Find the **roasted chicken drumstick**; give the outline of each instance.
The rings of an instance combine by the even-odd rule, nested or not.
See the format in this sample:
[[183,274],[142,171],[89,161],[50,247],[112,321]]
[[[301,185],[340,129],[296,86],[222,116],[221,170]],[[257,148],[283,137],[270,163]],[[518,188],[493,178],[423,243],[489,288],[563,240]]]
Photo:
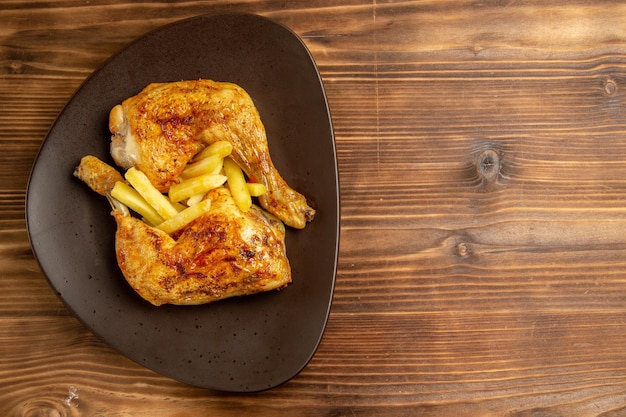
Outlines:
[[113,206],[112,214],[116,221],[115,250],[119,267],[128,283],[140,296],[154,305],[171,304],[186,305],[203,304],[235,296],[247,295],[282,288],[291,283],[291,271],[284,242],[285,232],[283,224],[254,205],[246,213],[238,209],[228,189],[221,187],[209,191],[205,198],[212,200],[210,210],[171,236],[131,215],[126,208],[110,197],[109,193],[117,181],[123,181],[122,176],[114,168],[92,156],[85,156],[73,174],[97,192],[110,198]]
[[207,197],[212,200],[211,211],[191,223],[174,238],[159,230],[148,226],[140,220],[118,211],[113,211],[118,227],[116,234],[116,254],[119,266],[131,287],[145,299],[154,305],[171,304],[202,304],[235,296],[247,295],[281,288],[291,283],[291,269],[285,252],[283,224],[265,215],[261,209],[254,206],[246,213],[240,212],[226,187],[210,190]]
[[233,147],[232,157],[250,178],[263,183],[267,189],[267,193],[258,199],[261,205],[288,225],[297,228],[303,228],[314,216],[315,210],[309,206],[305,197],[288,186],[274,166],[270,158],[265,129],[253,101],[245,90],[235,84],[201,80],[167,83],[155,83],[149,85],[137,95],[128,99],[111,109],[109,127],[112,134],[111,153],[117,164],[126,169],[134,166],[143,171],[160,191],[165,192],[176,182],[187,163],[206,145],[219,140],[229,141]]

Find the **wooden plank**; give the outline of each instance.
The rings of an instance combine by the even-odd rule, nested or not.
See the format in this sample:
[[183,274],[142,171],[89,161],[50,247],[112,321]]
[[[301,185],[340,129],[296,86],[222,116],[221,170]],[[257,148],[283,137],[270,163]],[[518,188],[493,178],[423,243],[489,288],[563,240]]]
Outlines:
[[[0,231],[0,414],[11,416],[43,415],[136,416],[274,415],[313,416],[617,416],[626,413],[626,325],[626,114],[623,109],[626,80],[626,5],[614,1],[531,2],[373,1],[246,2],[14,1],[0,3]],[[187,17],[227,11],[259,13],[286,24],[300,35],[318,63],[326,88],[336,133],[342,201],[342,229],[336,291],[328,327],[317,354],[299,376],[274,390],[252,395],[217,393],[191,387],[158,375],[122,357],[87,331],[53,294],[29,249],[24,218],[24,199],[29,172],[41,141],[60,110],[83,80],[117,49],[153,28]]]

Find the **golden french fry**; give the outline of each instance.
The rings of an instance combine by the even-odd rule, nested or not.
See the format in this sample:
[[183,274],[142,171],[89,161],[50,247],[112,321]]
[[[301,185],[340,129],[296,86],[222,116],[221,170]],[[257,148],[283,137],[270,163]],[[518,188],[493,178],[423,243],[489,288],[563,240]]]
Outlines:
[[258,183],[248,183],[246,184],[249,194],[253,197],[258,197],[266,193],[268,191],[267,190],[264,184]]
[[224,171],[227,178],[227,182],[236,205],[244,212],[248,211],[252,204],[252,200],[248,190],[245,178],[242,169],[229,157],[224,158]]
[[231,154],[232,150],[232,144],[227,141],[216,141],[208,146],[195,156],[194,161],[198,161],[207,157],[211,156],[216,155],[223,158]]
[[188,198],[186,202],[187,206],[192,206],[197,204],[204,199],[204,197],[206,193],[199,193],[201,194],[197,194]]
[[232,151],[232,146],[230,142],[226,141],[216,141],[208,146],[196,156],[191,164],[187,165],[181,174],[181,178],[184,179],[206,174],[216,174],[221,171],[224,157],[228,156]]
[[203,194],[212,189],[221,186],[226,182],[227,178],[226,176],[217,174],[207,174],[187,179],[177,184],[175,184],[170,187],[169,194],[170,201],[177,203],[198,194]]
[[179,202],[173,203],[172,201],[172,206],[179,212],[187,208],[187,205],[184,204]]
[[202,175],[211,174],[216,174],[220,172],[223,166],[223,159],[225,158],[218,155],[210,155],[191,164],[187,165],[181,174],[181,178],[186,179],[191,178]]
[[171,204],[169,200],[152,185],[146,175],[142,172],[133,167],[132,167],[126,172],[125,177],[134,188],[161,217],[166,220],[178,214],[178,210]]
[[187,208],[177,214],[169,219],[157,225],[156,227],[169,234],[170,234],[184,227],[189,223],[199,217],[210,209],[211,203],[211,199],[206,199],[193,206]]
[[155,225],[163,222],[163,219],[156,211],[137,191],[127,184],[118,180],[111,190],[111,196],[137,213],[147,220],[146,221],[152,225]]

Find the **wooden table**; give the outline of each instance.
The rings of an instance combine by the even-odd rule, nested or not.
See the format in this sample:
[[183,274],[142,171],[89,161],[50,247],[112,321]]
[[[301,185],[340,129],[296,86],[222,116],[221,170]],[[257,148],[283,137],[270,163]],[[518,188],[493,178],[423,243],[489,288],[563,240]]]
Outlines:
[[[0,415],[7,416],[381,416],[623,416],[626,411],[626,5],[610,1],[413,1],[205,2],[56,1],[32,2],[14,0],[0,3]],[[341,239],[335,294],[327,329],[316,355],[304,371],[284,385],[265,392],[244,395],[207,391],[164,378],[121,356],[86,330],[61,304],[40,271],[29,247],[24,217],[24,198],[30,169],[43,138],[59,111],[85,78],[116,50],[155,27],[194,15],[229,11],[258,13],[290,27],[303,39],[319,66],[328,97],[335,128],[342,202]]]

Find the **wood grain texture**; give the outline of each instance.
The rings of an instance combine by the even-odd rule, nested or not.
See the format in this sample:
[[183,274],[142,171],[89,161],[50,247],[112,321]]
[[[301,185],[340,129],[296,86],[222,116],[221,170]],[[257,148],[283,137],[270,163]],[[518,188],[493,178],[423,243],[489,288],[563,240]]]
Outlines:
[[[13,1],[0,2],[0,355],[0,415],[17,416],[308,416],[621,416],[626,414],[626,28],[626,5],[613,1],[404,1],[212,2],[48,1]],[[327,331],[314,358],[301,374],[278,389],[251,395],[224,394],[190,387],[160,376],[128,360],[94,337],[69,313],[48,286],[31,253],[24,223],[24,198],[29,171],[40,144],[56,115],[84,79],[117,49],[154,28],[189,16],[226,11],[259,13],[285,24],[301,36],[319,65],[331,109],[337,141],[342,203],[342,228],[336,290]]]

